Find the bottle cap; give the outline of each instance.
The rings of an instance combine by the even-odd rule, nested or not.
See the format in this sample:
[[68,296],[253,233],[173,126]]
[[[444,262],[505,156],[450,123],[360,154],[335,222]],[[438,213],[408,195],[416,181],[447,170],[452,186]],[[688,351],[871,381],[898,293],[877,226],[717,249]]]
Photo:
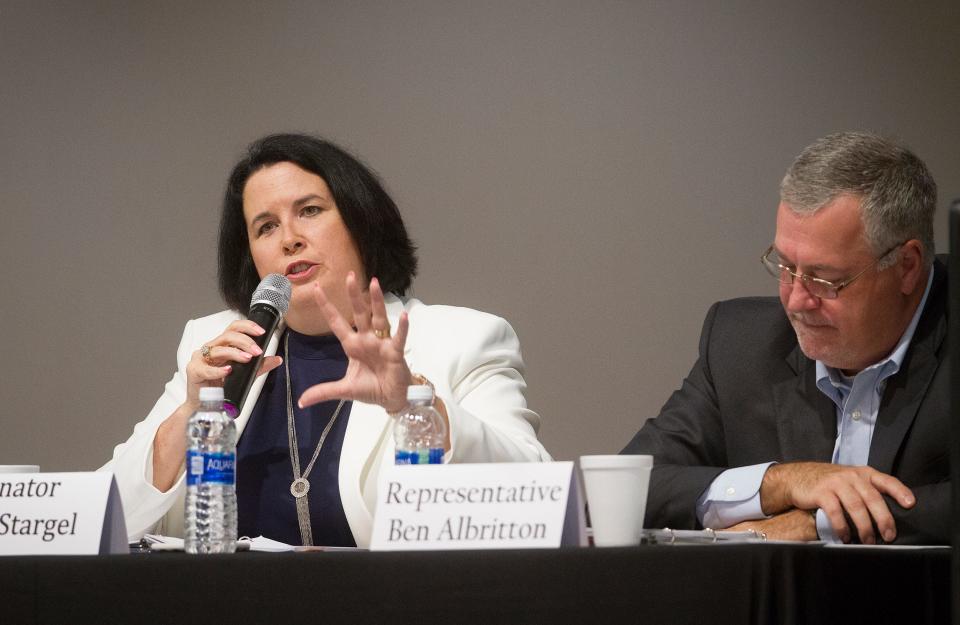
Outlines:
[[223,387],[214,386],[212,387],[201,387],[199,391],[199,398],[201,402],[219,401],[223,401],[224,397]]
[[407,395],[407,399],[409,402],[418,401],[430,401],[433,399],[434,395],[433,389],[428,385],[413,385],[408,386]]

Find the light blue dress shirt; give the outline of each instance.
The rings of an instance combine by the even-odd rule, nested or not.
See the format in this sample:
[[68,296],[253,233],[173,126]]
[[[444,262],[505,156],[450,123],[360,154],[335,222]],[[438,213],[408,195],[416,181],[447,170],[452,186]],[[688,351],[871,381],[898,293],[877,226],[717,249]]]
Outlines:
[[[933,273],[931,269],[923,297],[911,321],[895,347],[887,357],[850,378],[819,361],[815,362],[817,387],[836,404],[837,436],[832,457],[832,463],[848,465],[866,465],[875,424],[886,380],[898,372],[908,349],[932,285]],[[768,518],[762,511],[759,491],[765,472],[773,462],[729,469],[718,475],[698,499],[696,513],[703,527],[724,528],[743,521]],[[816,521],[819,537],[828,542],[840,542],[834,535],[828,519],[822,510],[817,510]]]

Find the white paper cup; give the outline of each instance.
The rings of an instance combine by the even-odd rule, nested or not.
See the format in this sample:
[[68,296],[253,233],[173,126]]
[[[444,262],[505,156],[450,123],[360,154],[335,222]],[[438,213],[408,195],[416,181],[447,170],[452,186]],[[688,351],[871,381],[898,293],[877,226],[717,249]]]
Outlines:
[[639,544],[642,531],[651,469],[653,465],[653,457],[649,455],[589,455],[580,457],[580,466],[582,470],[595,546],[631,546]]
[[0,465],[0,474],[7,473],[39,473],[39,465]]

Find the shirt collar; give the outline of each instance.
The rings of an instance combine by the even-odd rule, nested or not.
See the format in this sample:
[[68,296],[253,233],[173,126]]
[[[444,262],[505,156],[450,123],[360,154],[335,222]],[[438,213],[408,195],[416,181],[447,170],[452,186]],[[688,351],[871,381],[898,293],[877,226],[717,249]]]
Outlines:
[[[935,270],[931,267],[923,297],[906,329],[897,344],[888,356],[859,373],[870,372],[881,380],[897,373],[903,362],[931,289]],[[835,390],[839,388],[849,389],[850,385],[840,371],[826,365],[818,359],[815,363],[816,375],[816,382],[819,389],[830,396],[834,395],[829,389]]]

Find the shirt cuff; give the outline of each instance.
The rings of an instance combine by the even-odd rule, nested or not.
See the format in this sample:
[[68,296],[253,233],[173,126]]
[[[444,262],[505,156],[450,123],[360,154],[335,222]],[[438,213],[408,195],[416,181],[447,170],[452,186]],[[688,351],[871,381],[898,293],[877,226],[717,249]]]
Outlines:
[[824,511],[821,509],[816,510],[816,527],[819,539],[827,543],[836,544],[843,543],[840,539],[836,537],[833,531],[832,526]]
[[743,521],[768,518],[763,512],[760,500],[759,490],[766,471],[774,462],[729,469],[718,475],[698,499],[696,511],[698,519],[704,527],[719,529],[727,528]]

